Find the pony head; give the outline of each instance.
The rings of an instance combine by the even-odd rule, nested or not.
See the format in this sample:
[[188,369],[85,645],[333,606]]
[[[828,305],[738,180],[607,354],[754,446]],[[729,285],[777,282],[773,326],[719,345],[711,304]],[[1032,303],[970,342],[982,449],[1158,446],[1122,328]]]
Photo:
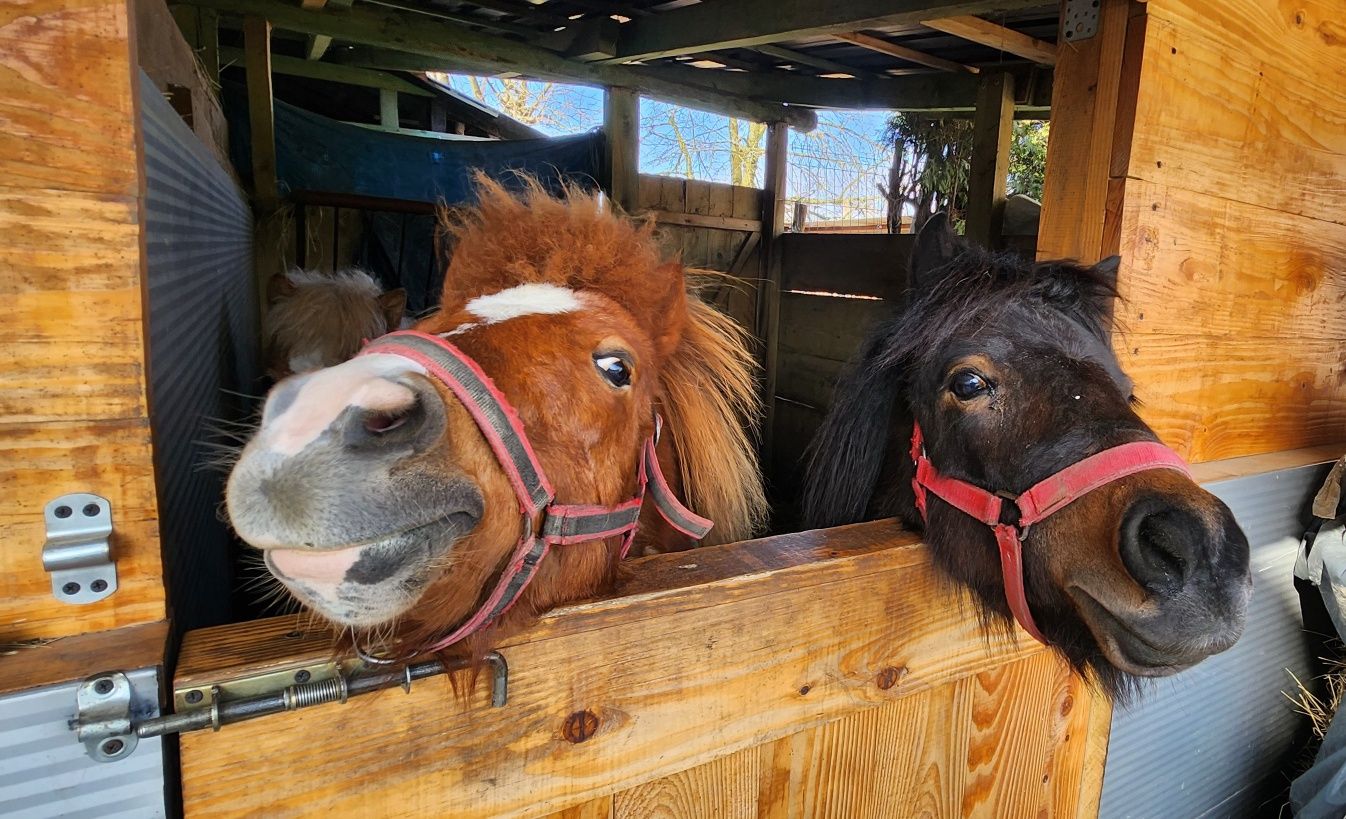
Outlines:
[[[477,207],[458,213],[446,226],[456,242],[439,311],[413,328],[448,340],[475,362],[516,410],[538,462],[549,476],[558,504],[613,506],[634,496],[640,455],[659,414],[666,425],[658,450],[674,492],[694,511],[713,520],[715,542],[750,536],[764,518],[765,502],[749,433],[757,415],[753,360],[741,330],[698,300],[678,262],[661,259],[650,229],[603,212],[598,199],[577,190],[555,199],[533,184],[517,196],[482,178]],[[385,643],[415,650],[476,612],[527,526],[508,476],[465,405],[410,358],[369,353],[339,365],[285,380],[269,394],[261,425],[230,475],[226,506],[241,538],[264,551],[267,568],[301,601],[336,624],[377,633]],[[609,537],[553,548],[516,604],[495,623],[493,637],[556,604],[593,595],[613,579],[621,537]],[[637,548],[656,551],[685,548],[692,543],[645,508],[636,537]]]
[[406,292],[401,288],[385,291],[370,274],[358,269],[345,269],[329,275],[318,271],[296,269],[272,277],[268,284],[268,308],[263,333],[265,358],[269,375],[277,380],[295,373],[307,372],[338,364],[352,357],[366,340],[380,336],[401,326],[406,303]]

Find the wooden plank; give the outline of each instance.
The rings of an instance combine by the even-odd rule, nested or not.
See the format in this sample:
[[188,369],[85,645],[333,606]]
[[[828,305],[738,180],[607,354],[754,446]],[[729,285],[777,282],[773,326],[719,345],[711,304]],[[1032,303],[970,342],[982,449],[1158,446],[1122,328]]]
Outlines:
[[[373,697],[356,708],[332,705],[230,727],[227,732],[188,734],[181,739],[185,809],[190,813],[266,811],[276,817],[311,810],[376,810],[393,798],[409,812],[429,810],[452,815],[546,814],[671,775],[780,737],[1041,651],[1026,638],[1015,647],[1003,636],[983,637],[972,618],[965,617],[914,539],[885,522],[738,544],[635,562],[629,596],[580,605],[550,614],[536,628],[501,647],[511,666],[510,706],[491,710],[480,685],[465,704],[442,678],[422,682],[407,695]],[[340,745],[344,753],[309,756],[305,776],[273,779],[265,790],[254,785],[267,760],[308,748]],[[598,732],[583,743],[559,739],[567,715],[589,710],[598,720]],[[187,670],[199,661],[200,644],[187,641],[179,666]],[[453,714],[430,721],[415,716],[457,701]],[[875,684],[881,670],[904,669],[890,689]],[[782,569],[750,569],[784,560],[806,560]],[[621,675],[593,674],[593,668],[622,668]]]
[[605,168],[608,178],[608,194],[616,206],[626,213],[635,213],[639,199],[640,176],[638,171],[639,139],[639,94],[634,89],[611,87],[606,89],[604,108],[605,154]]
[[[0,557],[0,641],[58,637],[165,619],[165,606],[149,424],[144,420],[81,420],[4,425],[0,443]],[[71,492],[92,492],[110,500],[114,525],[113,546],[118,572],[118,591],[101,602],[73,607],[53,597],[50,578],[41,565],[40,550],[45,540],[44,507],[49,501]],[[60,345],[51,345],[53,355],[65,349]]]
[[272,24],[263,17],[249,16],[244,20],[245,51],[251,144],[252,188],[256,205],[265,213],[277,207],[279,199],[277,176],[273,96],[272,89],[270,41]]
[[874,76],[871,72],[863,70],[812,54],[779,46],[762,44],[754,47],[753,50],[795,66],[805,66],[830,74],[847,75],[851,77],[870,77]]
[[25,647],[0,648],[0,696],[39,687],[81,680],[101,670],[120,670],[127,671],[162,665],[169,634],[167,621],[158,621],[107,631],[91,631]]
[[380,106],[380,124],[383,128],[392,130],[401,129],[400,116],[398,108],[398,91],[383,88],[379,90]]
[[613,796],[605,796],[552,814],[548,819],[614,819]]
[[[1136,116],[1137,123],[1126,175],[1297,215],[1346,224],[1346,120],[1339,113],[1346,108],[1346,65],[1337,46],[1308,31],[1327,30],[1340,18],[1340,5],[1318,2],[1270,13],[1245,2],[1210,7],[1209,16],[1198,24],[1188,19],[1187,4],[1173,3],[1173,20],[1166,4],[1151,8]],[[1268,24],[1284,35],[1270,47],[1262,43],[1271,35],[1264,31],[1248,42],[1236,38],[1255,24]],[[1297,14],[1305,20],[1302,26],[1292,23]]]
[[929,18],[992,11],[1011,11],[1040,5],[1040,0],[835,0],[806,0],[783,5],[771,0],[717,0],[714,6],[685,6],[648,17],[638,18],[622,26],[615,59],[630,61],[682,55],[700,51],[747,47],[823,34],[882,26],[894,27],[913,24]]
[[1053,132],[1056,138],[1049,141],[1037,252],[1040,259],[1069,258],[1092,263],[1114,251],[1103,243],[1108,202],[1109,173],[1118,132],[1129,133],[1129,123],[1118,119],[1119,106],[1125,111],[1130,106],[1122,94],[1124,75],[1139,71],[1138,60],[1125,60],[1128,26],[1131,9],[1130,0],[1102,0],[1098,33],[1091,39],[1061,48],[1057,68],[1061,78],[1053,84],[1052,108]]
[[[393,90],[399,93],[429,98],[435,97],[433,92],[386,72],[327,62],[316,62],[283,55],[271,54],[271,71],[275,74],[304,77],[364,87]],[[240,49],[226,47],[219,50],[221,55],[228,62],[242,62],[245,53]]]
[[645,819],[649,817],[715,817],[719,819],[755,819],[758,815],[758,794],[761,754],[758,748],[750,747],[735,753],[616,794],[612,803],[614,819]]
[[880,234],[858,235],[789,233],[780,236],[782,265],[782,286],[785,291],[801,291],[847,295],[874,296],[891,301],[902,298],[907,286],[906,268],[914,242],[913,234]]
[[1120,223],[1120,248],[1124,261],[1119,280],[1123,300],[1116,306],[1120,320],[1130,333],[1192,334],[1223,337],[1346,339],[1346,313],[1339,309],[1346,296],[1346,226],[1327,220],[1306,217],[1135,179],[1126,180]]
[[999,247],[1007,189],[1014,108],[1014,84],[1012,76],[1002,72],[983,75],[979,91],[977,111],[973,125],[973,152],[971,160],[965,233],[969,239],[986,247]]
[[974,73],[979,73],[979,68],[952,61],[860,32],[839,32],[831,35],[836,38],[875,52],[880,53],[910,62],[944,71]]
[[761,227],[761,221],[757,219],[702,215],[694,213],[682,213],[670,211],[649,209],[643,212],[662,224],[730,231],[749,232],[758,232]]
[[1044,65],[1055,65],[1057,58],[1057,45],[1028,36],[1007,27],[970,15],[962,15],[921,21],[924,26]]
[[892,305],[882,301],[869,299],[841,298],[786,292],[781,299],[781,349],[807,354],[840,362],[850,361],[861,340],[874,324],[892,314]]
[[219,10],[237,16],[265,18],[279,28],[307,34],[321,34],[342,42],[412,55],[418,68],[402,66],[402,70],[453,70],[491,74],[511,72],[538,79],[636,89],[640,93],[702,109],[762,121],[785,120],[804,130],[817,126],[813,112],[761,101],[761,95],[724,95],[704,85],[687,84],[635,67],[574,61],[545,49],[439,20],[416,12],[390,9],[361,4],[339,13],[307,10],[281,0],[191,0],[192,5]]
[[6,24],[0,28],[0,97],[3,101],[4,128],[0,128],[0,188],[57,190],[130,197],[138,195],[139,165],[135,128],[138,79],[134,74],[129,35],[130,11],[126,2],[71,3],[67,0],[19,0],[7,5]]
[[[784,232],[784,212],[787,189],[789,127],[782,123],[773,123],[768,127],[767,142],[763,159],[765,163],[764,186],[761,202],[761,271],[762,285],[759,289],[755,325],[759,329],[762,348],[762,397],[764,412],[761,429],[762,452],[769,457],[772,452],[772,427],[778,371],[778,348],[782,291],[781,284],[782,259],[778,240]],[[763,468],[770,470],[769,461]]]
[[1346,439],[1333,443],[1312,447],[1218,460],[1192,465],[1192,471],[1196,480],[1203,484],[1307,466],[1332,462],[1346,454]]

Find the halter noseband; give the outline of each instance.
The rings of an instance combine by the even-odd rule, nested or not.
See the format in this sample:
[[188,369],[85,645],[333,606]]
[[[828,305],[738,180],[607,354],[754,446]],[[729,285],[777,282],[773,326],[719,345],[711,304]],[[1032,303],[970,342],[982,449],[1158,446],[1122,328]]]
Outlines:
[[[511,484],[519,502],[522,525],[520,538],[492,592],[473,615],[442,638],[416,653],[437,652],[488,626],[507,611],[522,594],[552,546],[563,546],[623,535],[620,557],[625,557],[632,545],[647,488],[661,516],[678,531],[698,541],[710,531],[714,523],[692,512],[677,499],[664,478],[657,459],[656,448],[662,421],[656,416],[655,433],[644,442],[637,475],[637,489],[633,498],[611,507],[557,504],[553,489],[530,444],[517,412],[475,361],[443,337],[408,330],[390,333],[369,343],[359,355],[396,355],[421,365],[429,376],[445,385],[461,401],[488,442]],[[365,660],[389,662],[360,652]]]
[[1092,491],[1126,476],[1153,469],[1173,469],[1190,477],[1188,466],[1175,452],[1158,442],[1132,442],[1107,449],[1068,466],[1039,482],[1017,496],[1007,492],[991,492],[967,482],[942,475],[926,456],[922,431],[918,422],[914,422],[910,454],[915,465],[913,484],[916,507],[923,521],[927,519],[927,490],[963,513],[992,528],[998,547],[1006,598],[1013,616],[1028,633],[1043,644],[1049,644],[1033,620],[1025,589],[1021,546],[1032,526]]

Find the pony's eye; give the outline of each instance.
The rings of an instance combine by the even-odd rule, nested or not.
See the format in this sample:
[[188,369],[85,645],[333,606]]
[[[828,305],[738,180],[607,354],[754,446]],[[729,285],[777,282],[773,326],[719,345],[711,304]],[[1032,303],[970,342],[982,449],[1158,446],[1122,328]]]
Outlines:
[[968,401],[990,390],[990,384],[977,372],[969,370],[964,370],[955,374],[950,381],[949,389],[955,397],[962,401]]
[[622,357],[614,355],[603,355],[595,354],[594,359],[595,365],[599,371],[612,386],[619,388],[628,386],[631,382],[631,369],[629,365]]

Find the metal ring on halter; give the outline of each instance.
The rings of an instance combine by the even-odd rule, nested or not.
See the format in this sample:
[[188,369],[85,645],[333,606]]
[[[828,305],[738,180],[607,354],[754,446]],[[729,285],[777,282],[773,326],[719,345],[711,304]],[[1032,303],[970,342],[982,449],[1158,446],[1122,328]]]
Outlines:
[[360,646],[358,639],[353,641],[354,650],[358,658],[364,662],[371,665],[384,666],[393,665],[406,662],[414,658],[415,654],[409,654],[399,658],[380,657],[367,651]]

